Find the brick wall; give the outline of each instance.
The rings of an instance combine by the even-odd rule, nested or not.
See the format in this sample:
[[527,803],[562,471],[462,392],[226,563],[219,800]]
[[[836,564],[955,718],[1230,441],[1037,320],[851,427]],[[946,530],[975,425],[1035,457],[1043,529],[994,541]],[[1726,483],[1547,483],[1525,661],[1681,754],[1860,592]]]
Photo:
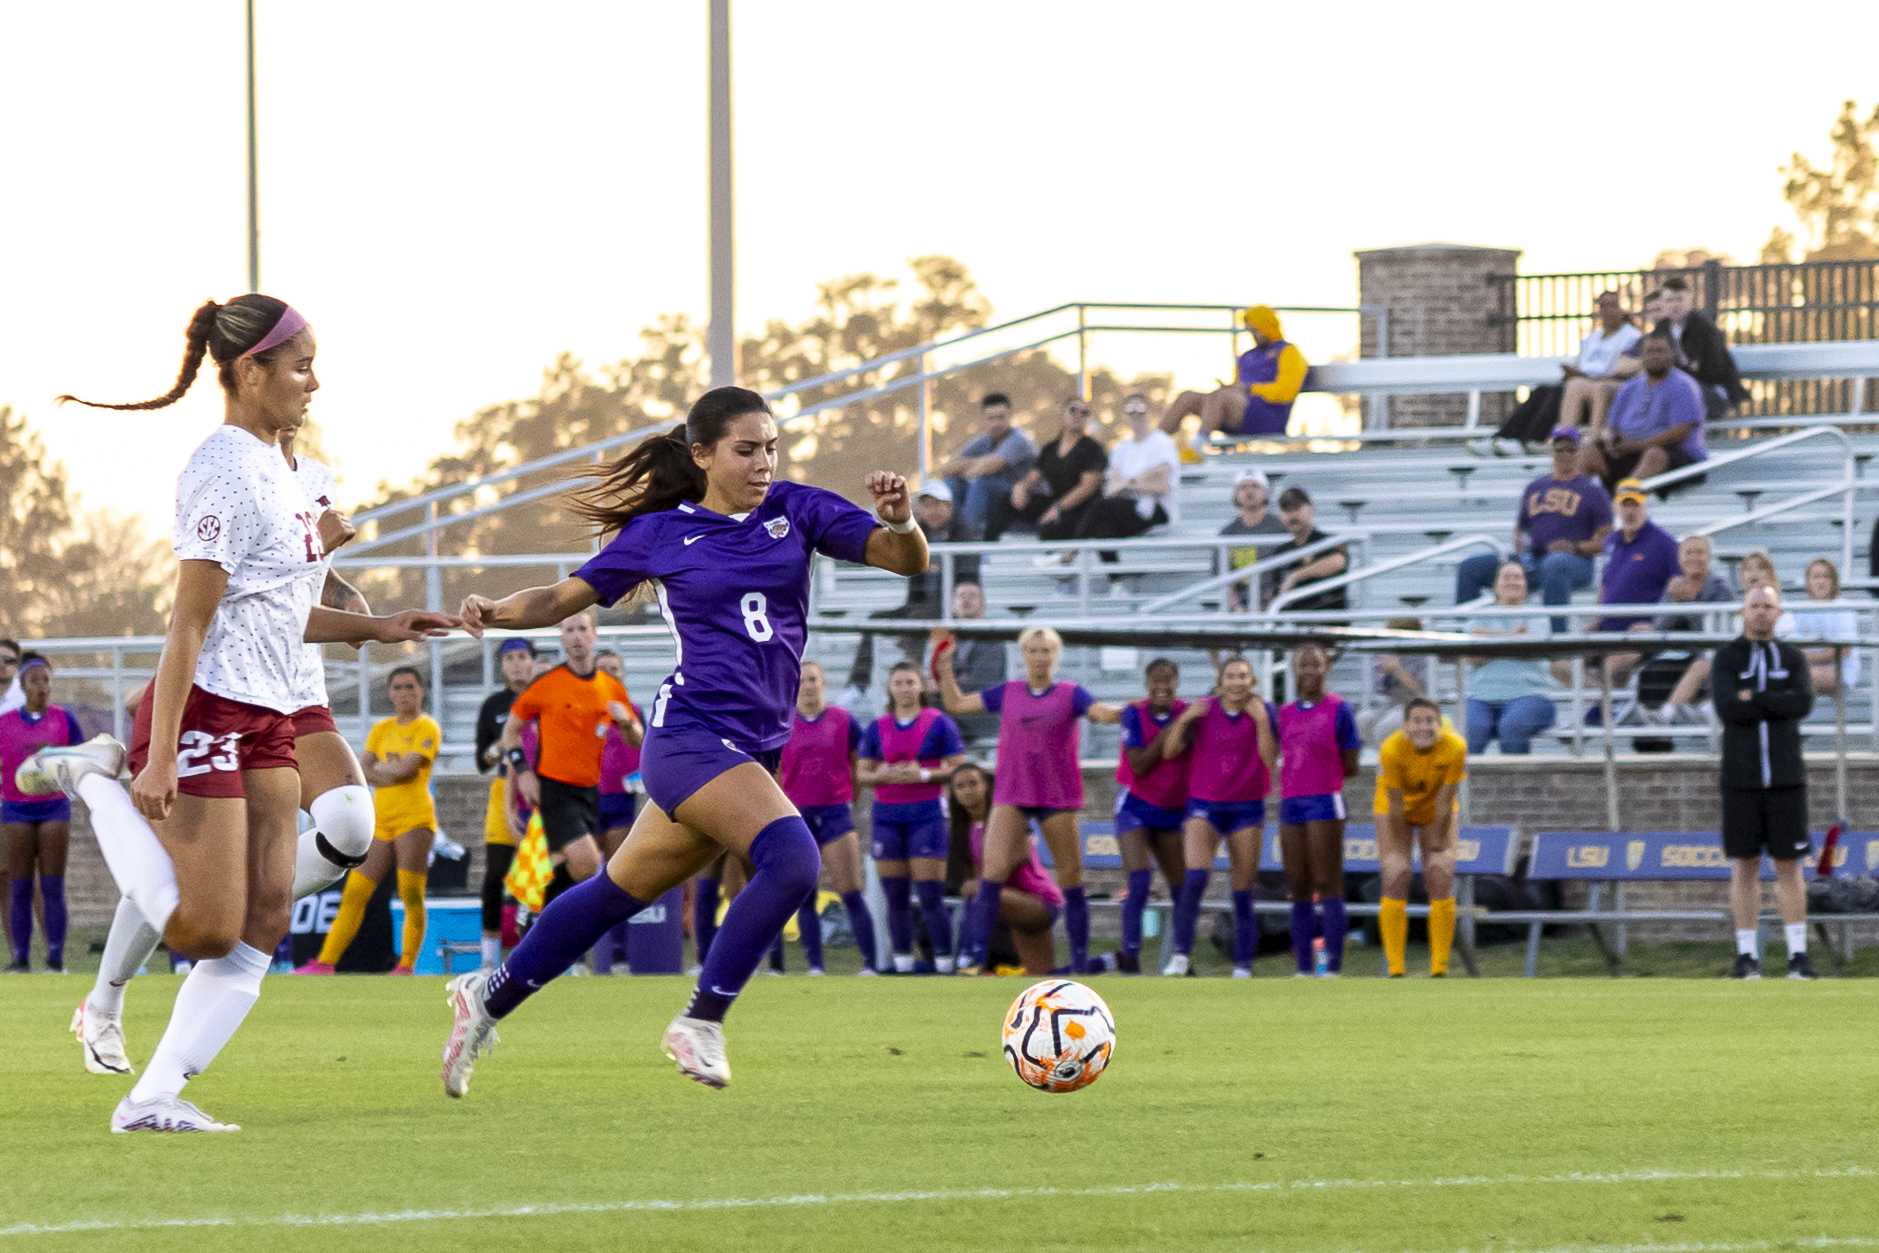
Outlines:
[[[1514,327],[1491,319],[1495,297],[1489,276],[1514,273],[1520,251],[1440,243],[1357,252],[1360,304],[1388,309],[1388,345],[1379,344],[1377,319],[1363,318],[1362,357],[1513,352]],[[1434,394],[1394,397],[1388,402],[1391,426],[1458,425],[1468,409],[1466,394]],[[1511,397],[1502,392],[1482,397],[1482,422],[1491,428],[1497,426],[1511,406]]]

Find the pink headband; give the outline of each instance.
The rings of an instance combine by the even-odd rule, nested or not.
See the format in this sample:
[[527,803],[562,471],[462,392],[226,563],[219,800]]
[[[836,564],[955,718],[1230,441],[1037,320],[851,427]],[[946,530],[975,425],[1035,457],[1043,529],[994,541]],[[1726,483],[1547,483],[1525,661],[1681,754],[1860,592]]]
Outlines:
[[245,356],[252,356],[266,351],[290,339],[306,327],[307,323],[303,316],[290,306],[285,308],[273,328],[256,344],[240,355]]

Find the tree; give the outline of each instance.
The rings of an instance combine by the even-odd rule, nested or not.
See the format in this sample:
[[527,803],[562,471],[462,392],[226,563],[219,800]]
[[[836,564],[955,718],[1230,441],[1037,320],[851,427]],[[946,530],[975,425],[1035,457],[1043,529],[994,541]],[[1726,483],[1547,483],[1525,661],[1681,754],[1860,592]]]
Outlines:
[[1785,176],[1783,194],[1798,223],[1799,236],[1776,226],[1762,252],[1765,262],[1803,261],[1864,260],[1879,259],[1879,105],[1862,121],[1856,102],[1846,101],[1830,132],[1831,153],[1824,165],[1817,166],[1797,151],[1782,172]]

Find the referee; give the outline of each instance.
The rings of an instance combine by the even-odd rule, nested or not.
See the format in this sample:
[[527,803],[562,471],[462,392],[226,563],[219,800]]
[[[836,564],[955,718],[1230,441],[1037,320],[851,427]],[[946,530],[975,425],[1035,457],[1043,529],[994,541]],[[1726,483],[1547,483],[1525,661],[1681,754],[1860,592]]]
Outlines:
[[1806,900],[1801,861],[1811,850],[1800,724],[1812,709],[1814,698],[1807,659],[1800,649],[1773,638],[1782,610],[1778,589],[1764,583],[1748,591],[1742,611],[1743,635],[1716,651],[1711,676],[1716,711],[1724,727],[1721,778],[1722,840],[1731,865],[1731,901],[1737,952],[1731,974],[1736,979],[1760,979],[1761,969],[1757,948],[1762,853],[1774,859],[1776,903],[1784,924],[1790,979],[1812,980],[1816,977],[1806,951]]

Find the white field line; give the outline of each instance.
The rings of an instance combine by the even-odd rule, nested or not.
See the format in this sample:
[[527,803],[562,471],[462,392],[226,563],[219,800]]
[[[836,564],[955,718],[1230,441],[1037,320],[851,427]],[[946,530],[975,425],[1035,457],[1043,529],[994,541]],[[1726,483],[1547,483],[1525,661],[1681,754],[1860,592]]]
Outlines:
[[1785,1238],[1778,1240],[1739,1242],[1680,1242],[1613,1245],[1567,1245],[1525,1250],[1498,1250],[1497,1253],[1756,1253],[1761,1250],[1790,1249],[1819,1250],[1879,1248],[1879,1237],[1845,1237],[1820,1236]]
[[[1400,1179],[1329,1178],[1215,1183],[1162,1182],[1115,1186],[945,1189],[679,1199],[624,1199],[608,1201],[522,1204],[458,1209],[417,1209],[373,1212],[124,1218],[0,1225],[0,1239],[21,1239],[32,1236],[170,1230],[272,1228],[337,1228],[573,1215],[693,1213],[865,1205],[1102,1198],[1163,1195],[1295,1194],[1317,1192],[1642,1184],[1668,1182],[1841,1180],[1879,1178],[1879,1170],[1857,1165],[1807,1170],[1651,1169],[1622,1172],[1573,1172],[1545,1175],[1479,1175]],[[1636,1253],[1670,1253],[1674,1250],[1748,1250],[1761,1245],[1636,1246]],[[1595,1253],[1616,1253],[1620,1246]]]

